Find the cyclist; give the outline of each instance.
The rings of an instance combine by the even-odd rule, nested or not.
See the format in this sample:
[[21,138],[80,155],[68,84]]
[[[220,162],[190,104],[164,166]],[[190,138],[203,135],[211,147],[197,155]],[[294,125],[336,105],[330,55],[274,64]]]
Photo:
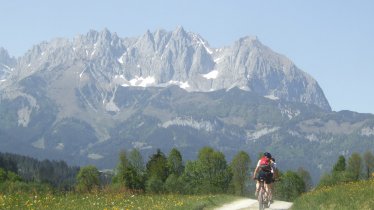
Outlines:
[[265,152],[258,162],[252,177],[253,179],[257,179],[256,187],[255,196],[257,196],[259,191],[259,187],[260,185],[259,180],[262,179],[265,181],[265,188],[269,195],[270,200],[272,200],[271,184],[273,180],[272,179],[272,175],[271,159],[272,157],[270,153],[266,152]]
[[[279,178],[278,175],[278,170],[276,166],[275,158],[272,157],[270,160],[271,172],[271,183],[269,184],[268,185],[270,189],[271,192],[273,192],[274,188],[274,182]],[[273,203],[272,197],[272,193],[270,197],[270,202]]]

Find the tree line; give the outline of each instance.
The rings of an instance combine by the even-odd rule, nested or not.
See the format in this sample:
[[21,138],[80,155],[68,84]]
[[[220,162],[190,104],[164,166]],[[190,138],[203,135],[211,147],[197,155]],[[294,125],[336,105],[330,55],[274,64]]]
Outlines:
[[11,181],[19,181],[39,183],[47,184],[59,190],[69,190],[73,189],[76,182],[76,177],[80,169],[79,167],[75,167],[69,166],[65,161],[45,160],[41,161],[34,158],[29,157],[15,154],[7,153],[0,153],[0,175],[0,183],[8,180]]
[[[239,151],[234,157],[230,163],[227,162],[223,153],[210,147],[204,147],[199,150],[197,159],[184,162],[181,154],[178,149],[173,148],[167,156],[159,149],[151,156],[145,164],[139,150],[134,149],[129,152],[122,150],[119,154],[119,161],[113,175],[111,185],[119,187],[124,187],[131,190],[152,193],[167,193],[198,194],[227,193],[244,196],[254,195],[255,187],[255,181],[250,179],[253,171],[252,162],[249,155],[244,151]],[[292,200],[310,188],[311,179],[309,173],[305,170],[301,168],[297,171],[279,172],[280,176],[279,182],[276,183],[275,194],[278,199],[287,200]],[[81,191],[90,191],[100,186],[99,171],[93,166],[86,166],[81,169],[77,177],[77,189]]]
[[374,177],[374,154],[370,151],[366,151],[362,156],[358,153],[352,153],[346,162],[346,158],[343,155],[339,156],[337,161],[334,165],[330,173],[325,173],[321,178],[318,187],[328,186],[335,185],[340,183],[356,181],[361,180],[366,180]]
[[[182,155],[178,149],[174,148],[167,155],[159,149],[145,161],[137,148],[130,151],[123,150],[119,152],[117,167],[111,172],[101,172],[93,165],[81,167],[71,167],[62,161],[37,160],[32,158],[11,154],[0,154],[0,186],[4,181],[13,182],[43,183],[60,190],[73,190],[79,192],[89,192],[93,190],[99,190],[104,187],[121,188],[137,192],[154,193],[206,194],[226,193],[244,196],[254,196],[255,186],[255,181],[250,179],[253,171],[252,162],[249,155],[244,151],[239,151],[230,162],[226,161],[225,154],[210,147],[204,147],[199,150],[197,159],[184,161]],[[275,185],[275,195],[277,199],[292,200],[311,187],[310,174],[301,167],[298,171],[279,172],[280,179]]]

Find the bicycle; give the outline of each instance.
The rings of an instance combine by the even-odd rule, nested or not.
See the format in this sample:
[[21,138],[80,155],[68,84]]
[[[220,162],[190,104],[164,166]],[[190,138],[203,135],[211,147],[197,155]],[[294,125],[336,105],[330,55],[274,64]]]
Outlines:
[[264,185],[265,180],[263,178],[259,178],[261,179],[258,179],[259,183],[258,202],[259,200],[259,210],[263,210],[270,207],[271,201],[269,197],[269,194],[265,188],[265,183]]

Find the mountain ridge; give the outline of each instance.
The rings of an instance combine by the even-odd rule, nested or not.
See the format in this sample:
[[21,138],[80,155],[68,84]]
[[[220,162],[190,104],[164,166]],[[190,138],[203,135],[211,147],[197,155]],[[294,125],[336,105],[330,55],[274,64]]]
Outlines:
[[297,68],[289,59],[272,51],[267,47],[261,44],[256,37],[242,37],[230,47],[220,48],[211,48],[206,40],[197,34],[185,31],[182,27],[178,27],[175,31],[169,32],[160,29],[153,33],[149,31],[137,38],[119,38],[114,32],[113,34],[106,29],[100,32],[92,30],[85,35],[80,35],[72,40],[59,38],[35,46],[20,58],[16,68],[17,74],[13,74],[13,78],[19,81],[36,72],[34,71],[46,70],[51,71],[60,65],[73,65],[78,62],[84,63],[85,67],[79,71],[80,78],[86,73],[85,68],[95,72],[95,74],[104,74],[108,86],[112,83],[127,86],[158,86],[177,85],[189,91],[212,91],[220,89],[228,89],[236,86],[244,90],[253,91],[261,95],[276,99],[280,98],[290,101],[297,101],[305,103],[313,103],[327,110],[332,110],[322,90],[311,76]]

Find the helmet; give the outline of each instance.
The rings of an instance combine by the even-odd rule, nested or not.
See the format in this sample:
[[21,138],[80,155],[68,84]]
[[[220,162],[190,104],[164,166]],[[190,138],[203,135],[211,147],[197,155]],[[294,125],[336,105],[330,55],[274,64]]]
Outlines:
[[269,152],[265,152],[264,155],[264,156],[268,158],[272,158],[271,154]]

